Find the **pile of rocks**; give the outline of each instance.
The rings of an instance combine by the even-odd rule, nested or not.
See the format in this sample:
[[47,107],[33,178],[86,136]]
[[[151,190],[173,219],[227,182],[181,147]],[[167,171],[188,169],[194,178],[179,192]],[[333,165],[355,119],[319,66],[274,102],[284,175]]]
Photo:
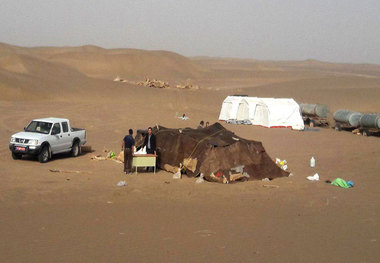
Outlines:
[[[168,82],[167,82],[160,80],[146,78],[145,81],[136,82],[127,80],[119,77],[118,75],[113,81],[118,82],[124,82],[141,86],[156,88],[161,88],[159,89],[167,88],[171,88],[171,87]],[[190,81],[191,80],[187,80],[185,84],[179,84],[175,86],[175,88],[180,89],[186,89],[197,90],[201,88],[197,85],[193,85]]]
[[199,88],[199,86],[197,85],[193,85],[190,83],[188,83],[184,85],[176,85],[176,88],[179,89],[187,89],[198,90]]
[[140,82],[136,83],[141,86],[151,87],[156,88],[169,88],[170,86],[167,82],[159,80],[154,79],[152,80],[148,78],[145,79],[147,80]]

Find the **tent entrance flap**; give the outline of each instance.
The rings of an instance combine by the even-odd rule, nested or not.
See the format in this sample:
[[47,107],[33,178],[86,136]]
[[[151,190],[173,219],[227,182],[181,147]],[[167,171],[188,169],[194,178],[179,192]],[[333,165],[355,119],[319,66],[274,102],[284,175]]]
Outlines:
[[258,104],[256,107],[254,116],[254,120],[253,124],[256,124],[261,125],[267,127],[269,127],[269,116],[268,107],[264,105]]
[[249,107],[248,103],[244,100],[243,100],[239,103],[239,107],[238,107],[236,119],[239,120],[248,120],[249,118]]

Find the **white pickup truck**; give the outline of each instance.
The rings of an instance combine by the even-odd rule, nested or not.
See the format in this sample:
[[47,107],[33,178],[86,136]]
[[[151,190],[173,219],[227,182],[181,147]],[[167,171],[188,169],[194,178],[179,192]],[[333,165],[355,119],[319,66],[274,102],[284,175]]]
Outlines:
[[73,157],[75,157],[79,155],[81,151],[81,146],[86,143],[86,132],[84,129],[72,128],[68,119],[56,118],[51,117],[49,118],[36,119],[30,122],[28,126],[24,128],[24,131],[12,135],[10,140],[9,149],[11,150],[13,159],[21,159],[23,154],[37,155],[40,162],[43,163],[47,162],[52,156],[54,154],[70,152]]

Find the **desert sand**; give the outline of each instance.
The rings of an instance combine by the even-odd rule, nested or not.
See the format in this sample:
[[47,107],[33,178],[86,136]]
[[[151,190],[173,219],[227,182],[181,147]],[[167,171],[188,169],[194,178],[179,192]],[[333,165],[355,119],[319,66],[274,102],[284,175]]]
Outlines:
[[[240,136],[262,142],[270,157],[286,159],[293,176],[269,181],[252,181],[227,185],[212,183],[195,184],[195,178],[172,179],[172,174],[163,171],[126,176],[122,171],[122,165],[112,161],[93,161],[90,157],[107,149],[119,152],[122,139],[130,127],[135,130],[158,124],[168,127],[196,127],[200,120],[217,122],[222,101],[227,95],[238,94],[266,97],[290,97],[299,102],[328,104],[332,112],[342,108],[365,112],[380,112],[380,65],[336,64],[312,60],[302,61],[264,61],[206,57],[188,58],[171,52],[124,49],[109,50],[93,46],[24,48],[0,43],[0,227],[0,262],[380,262],[380,211],[379,190],[380,138],[360,136],[327,128],[303,132],[286,129],[270,129],[252,126],[222,124]],[[8,146],[10,136],[24,127],[31,119],[50,116],[69,118],[73,126],[87,129],[88,144],[96,151],[73,158],[60,154],[45,165],[32,158],[12,159]],[[200,86],[200,90],[157,89],[113,81],[116,75],[132,81],[142,81],[147,77],[167,81],[173,86],[189,81]],[[355,185],[352,189],[338,188],[324,182],[338,177],[354,181]],[[83,173],[52,173],[48,169],[77,170]],[[322,181],[312,183],[305,178],[317,172]],[[312,155],[316,160],[316,168],[310,168],[308,164]],[[176,118],[184,113],[191,119],[185,121]],[[123,187],[115,186],[122,179],[129,185]]]

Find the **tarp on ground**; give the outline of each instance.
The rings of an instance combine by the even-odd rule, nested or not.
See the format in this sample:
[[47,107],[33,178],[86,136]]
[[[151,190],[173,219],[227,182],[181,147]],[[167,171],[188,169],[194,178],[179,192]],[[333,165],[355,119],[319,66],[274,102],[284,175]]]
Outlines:
[[[259,180],[265,178],[274,178],[288,176],[288,173],[279,168],[267,154],[261,142],[251,140],[247,140],[236,135],[232,132],[226,129],[220,123],[216,123],[206,128],[200,129],[183,128],[185,129],[171,129],[160,126],[153,128],[153,132],[156,136],[156,140],[158,156],[158,168],[172,172],[176,172],[181,165],[185,166],[184,172],[189,176],[193,177],[202,173],[206,180],[215,182],[226,183],[241,180]],[[136,138],[136,147],[143,145],[143,131],[138,131]]]

